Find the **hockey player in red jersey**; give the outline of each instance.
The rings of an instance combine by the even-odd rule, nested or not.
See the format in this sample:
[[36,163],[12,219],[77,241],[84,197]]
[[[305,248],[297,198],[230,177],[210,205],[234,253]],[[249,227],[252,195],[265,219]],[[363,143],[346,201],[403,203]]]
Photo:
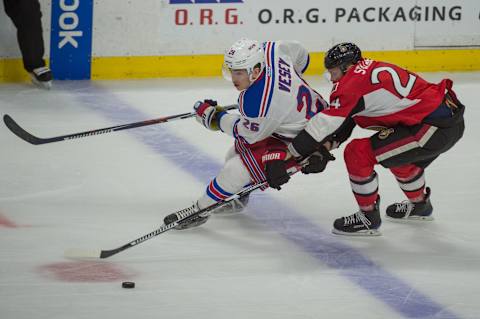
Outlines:
[[[345,148],[344,157],[353,193],[360,208],[358,212],[335,220],[333,230],[334,234],[355,235],[380,235],[381,216],[379,211],[378,178],[373,166],[379,164],[388,169],[393,173],[408,200],[388,206],[386,212],[387,217],[397,219],[431,220],[432,210],[430,199],[430,188],[425,187],[425,168],[441,154],[447,151],[462,137],[464,130],[463,112],[465,107],[460,103],[452,89],[452,81],[446,78],[437,84],[429,83],[419,76],[395,65],[363,58],[360,50],[354,43],[342,43],[334,46],[326,54],[324,63],[333,83],[330,99],[330,106],[312,118],[289,146],[290,153],[297,158],[305,158],[321,149],[332,150],[349,138],[355,125],[379,131],[369,138],[353,139]],[[320,165],[319,171],[325,167],[328,160],[316,164],[312,163],[308,169],[311,173],[317,171],[315,165]],[[273,187],[281,185],[274,182]]]

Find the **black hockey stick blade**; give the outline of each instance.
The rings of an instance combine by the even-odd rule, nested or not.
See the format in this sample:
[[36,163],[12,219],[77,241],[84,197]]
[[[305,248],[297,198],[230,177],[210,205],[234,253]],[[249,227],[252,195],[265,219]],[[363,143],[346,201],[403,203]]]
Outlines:
[[76,248],[72,249],[69,249],[64,253],[65,257],[73,259],[104,259],[114,255],[132,246],[128,245],[124,245],[124,246],[116,248],[117,249],[107,250],[85,250]]
[[157,229],[129,243],[114,249],[108,250],[92,250],[74,249],[70,249],[66,251],[64,255],[68,258],[79,259],[104,259],[112,256],[127,249],[137,245],[160,234],[172,229],[177,226],[178,226],[178,222],[174,222],[167,225],[164,224]]
[[189,113],[184,113],[155,119],[120,125],[87,131],[48,138],[40,138],[33,135],[26,131],[11,118],[8,114],[4,115],[4,121],[7,127],[16,135],[25,141],[35,145],[39,145],[49,143],[76,139],[108,133],[145,126],[167,122],[173,120],[183,119],[195,116],[194,111]]
[[5,114],[3,118],[5,124],[10,130],[12,132],[20,138],[34,145],[37,145],[51,142],[50,139],[44,139],[36,137],[32,135],[26,131],[21,127],[7,114]]

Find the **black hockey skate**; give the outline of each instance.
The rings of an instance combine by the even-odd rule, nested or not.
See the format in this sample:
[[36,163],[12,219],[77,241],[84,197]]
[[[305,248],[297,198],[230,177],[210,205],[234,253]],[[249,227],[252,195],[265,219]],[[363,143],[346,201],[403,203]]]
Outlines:
[[41,88],[48,89],[50,89],[52,84],[52,74],[51,70],[47,67],[41,67],[33,70],[30,74],[32,82],[33,83],[37,86]]
[[249,195],[246,195],[242,197],[234,200],[233,200],[226,204],[216,209],[212,210],[212,213],[217,214],[229,214],[241,212],[249,202]]
[[413,203],[408,200],[404,201],[400,203],[395,203],[387,207],[386,214],[388,218],[398,220],[416,220],[429,221],[433,220],[432,214],[433,208],[430,201],[430,197],[431,191],[428,186],[425,190],[426,192],[424,201],[416,203]]
[[[164,218],[164,222],[166,225],[174,222],[184,218],[197,211],[198,211],[198,207],[196,203],[190,207],[185,209],[168,215]],[[207,221],[210,216],[202,216],[198,215],[193,217],[186,221],[178,223],[180,224],[173,229],[179,230],[183,230],[199,226],[203,224]]]
[[349,216],[343,217],[336,219],[334,223],[332,232],[337,235],[358,236],[378,236],[382,234],[378,230],[381,224],[381,219],[379,209],[380,196],[375,203],[374,210],[367,212],[359,211]]

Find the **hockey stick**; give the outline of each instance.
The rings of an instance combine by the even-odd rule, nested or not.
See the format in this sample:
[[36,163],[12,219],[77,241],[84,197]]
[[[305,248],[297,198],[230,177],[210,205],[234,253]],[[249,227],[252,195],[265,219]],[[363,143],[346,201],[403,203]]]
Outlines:
[[[209,206],[198,211],[195,211],[190,208],[186,208],[176,214],[181,218],[168,224],[163,224],[157,229],[124,245],[114,249],[108,250],[92,250],[70,249],[65,252],[65,257],[78,259],[79,258],[98,258],[102,259],[110,257],[125,250],[135,246],[174,228],[180,224],[191,220],[198,216],[204,217],[209,215],[211,211],[228,203],[236,199],[238,199],[249,194],[255,190],[268,185],[267,181],[263,181],[263,182],[251,185],[246,187],[240,191],[223,200]],[[292,167],[289,171],[290,176],[298,172],[300,167]]]
[[[25,141],[34,145],[38,145],[81,138],[129,129],[162,123],[194,117],[196,113],[194,112],[188,112],[190,113],[185,113],[174,115],[148,120],[98,129],[65,135],[46,138],[40,138],[33,135],[28,132],[15,122],[12,117],[7,114],[4,115],[3,120],[7,127],[17,136]],[[238,108],[237,104],[222,107],[225,111]]]

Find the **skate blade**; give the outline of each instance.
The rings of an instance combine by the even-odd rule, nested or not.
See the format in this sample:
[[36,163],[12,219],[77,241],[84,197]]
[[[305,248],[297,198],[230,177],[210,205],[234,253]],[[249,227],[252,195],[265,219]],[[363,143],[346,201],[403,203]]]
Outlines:
[[401,223],[418,222],[433,221],[434,219],[434,217],[430,215],[431,216],[410,216],[402,218],[395,218],[387,215],[384,217],[390,221]]
[[52,81],[42,82],[39,81],[33,78],[31,80],[34,85],[42,89],[49,90],[51,89],[52,85]]
[[333,230],[332,228],[332,233],[336,235],[348,236],[357,237],[368,237],[381,236],[382,234],[379,230],[375,229],[366,230],[362,230],[357,232],[345,232],[338,230],[334,228]]
[[241,213],[244,210],[242,209],[223,209],[223,211],[220,207],[220,209],[212,211],[212,214],[217,215],[233,215]]

